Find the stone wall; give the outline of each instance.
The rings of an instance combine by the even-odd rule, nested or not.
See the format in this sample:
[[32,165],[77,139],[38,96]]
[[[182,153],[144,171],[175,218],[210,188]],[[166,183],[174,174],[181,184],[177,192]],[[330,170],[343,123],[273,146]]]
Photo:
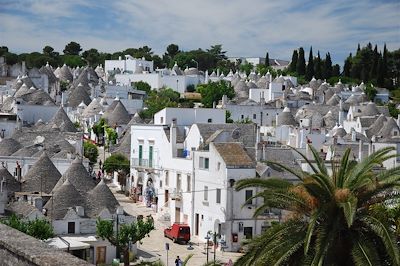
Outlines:
[[52,247],[32,237],[18,231],[3,224],[0,224],[0,264],[6,266],[56,266],[60,265],[79,266],[92,265],[67,253]]

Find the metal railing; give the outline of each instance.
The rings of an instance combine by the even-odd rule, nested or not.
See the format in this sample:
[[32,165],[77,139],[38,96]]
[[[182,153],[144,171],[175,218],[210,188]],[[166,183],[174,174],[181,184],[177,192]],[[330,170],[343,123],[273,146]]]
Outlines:
[[156,166],[154,160],[145,159],[141,158],[133,158],[132,161],[133,166],[136,167],[153,168],[157,167]]

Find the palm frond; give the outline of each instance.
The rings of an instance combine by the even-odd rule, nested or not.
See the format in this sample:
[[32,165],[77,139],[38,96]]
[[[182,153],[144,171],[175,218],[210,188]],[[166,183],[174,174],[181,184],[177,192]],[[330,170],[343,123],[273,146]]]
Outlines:
[[382,241],[390,258],[392,261],[393,265],[400,265],[400,254],[398,245],[396,244],[396,240],[393,234],[388,226],[384,224],[381,220],[376,217],[369,215],[370,216],[365,216],[361,218],[361,221],[375,233]]
[[354,238],[351,253],[353,261],[356,266],[377,266],[381,265],[381,262],[376,250],[376,249],[377,248],[370,244],[370,240],[365,238],[361,239]]
[[280,163],[272,161],[266,161],[267,165],[271,166],[275,166],[288,172],[292,174],[298,178],[299,180],[303,180],[306,173],[302,172],[299,172],[288,167]]
[[350,195],[346,201],[347,202],[339,203],[339,205],[343,210],[344,216],[346,220],[348,228],[350,228],[353,224],[353,223],[357,209],[357,202],[358,202],[357,198],[353,195]]

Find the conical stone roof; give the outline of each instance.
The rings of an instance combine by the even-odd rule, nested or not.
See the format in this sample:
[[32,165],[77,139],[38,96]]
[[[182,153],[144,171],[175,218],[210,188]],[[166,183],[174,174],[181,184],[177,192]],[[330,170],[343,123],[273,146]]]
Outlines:
[[68,106],[75,108],[82,102],[83,102],[87,105],[89,105],[91,103],[91,99],[85,88],[82,86],[77,86],[70,94],[68,100]]
[[19,142],[12,138],[4,138],[4,139],[0,141],[0,156],[9,156],[16,152],[17,151],[22,148],[22,146]]
[[85,199],[75,187],[69,180],[65,180],[60,186],[54,193],[51,199],[45,204],[44,208],[47,209],[48,216],[55,220],[59,220],[63,219],[70,208],[75,208],[76,206],[80,206],[85,207]]
[[370,127],[366,130],[366,134],[368,138],[370,138],[374,135],[377,135],[381,129],[382,129],[384,125],[387,120],[387,118],[382,114],[381,114]]
[[29,192],[40,192],[50,193],[59,180],[61,176],[60,172],[59,172],[45,152],[43,152],[39,159],[35,163],[28,171],[23,178],[22,187],[22,191]]
[[20,184],[9,172],[5,167],[1,166],[0,167],[0,181],[5,180],[5,187],[7,191],[8,196],[11,196],[16,192],[20,191]]
[[291,113],[289,108],[285,107],[283,111],[278,115],[278,119],[277,124],[278,126],[283,125],[287,125],[296,126],[297,124],[297,123],[294,118],[292,114]]
[[59,130],[63,132],[77,132],[77,130],[76,128],[65,112],[63,108],[64,107],[60,107],[49,123],[49,125],[48,125],[51,129],[55,124]]
[[336,94],[335,94],[325,103],[328,105],[332,106],[336,106],[338,105],[340,101],[340,97]]
[[130,120],[130,116],[128,112],[124,106],[121,102],[118,102],[112,113],[107,117],[108,123],[110,125],[124,125],[128,124]]
[[71,72],[69,68],[65,63],[59,70],[58,72],[56,69],[55,73],[56,77],[57,77],[61,80],[67,82],[71,82],[73,81],[73,77]]
[[57,183],[53,190],[53,192],[57,191],[60,186],[68,179],[71,183],[74,187],[75,186],[78,191],[82,192],[86,192],[90,190],[95,187],[95,182],[89,174],[88,172],[82,163],[82,159],[76,158],[71,164],[69,168],[65,172]]
[[88,118],[96,115],[100,113],[99,112],[103,110],[103,106],[100,103],[95,97],[90,104],[85,108],[82,114],[82,115],[84,118]]
[[[400,131],[399,127],[396,122],[391,116],[384,124],[384,125],[380,131],[379,130],[378,136],[381,136],[385,138],[389,138],[393,136],[392,135],[393,130],[397,130],[398,132]],[[398,134],[397,135],[398,137]]]
[[368,104],[363,107],[365,108],[362,108],[362,116],[374,116],[379,114],[379,112],[375,104],[376,103],[370,102]]
[[112,103],[108,106],[103,115],[102,118],[107,119],[111,114],[114,110],[117,105],[120,101],[119,99],[114,99]]
[[116,210],[119,205],[119,203],[107,185],[106,185],[102,179],[92,190],[88,192],[87,197],[87,216],[92,217],[97,217],[103,209],[107,208],[111,213],[115,213]]

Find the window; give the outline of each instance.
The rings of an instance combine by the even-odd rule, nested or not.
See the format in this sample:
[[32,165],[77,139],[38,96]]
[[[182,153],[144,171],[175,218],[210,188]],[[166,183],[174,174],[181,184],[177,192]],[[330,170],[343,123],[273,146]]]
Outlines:
[[139,166],[143,165],[142,164],[143,150],[143,145],[139,145]]
[[199,168],[202,169],[209,169],[209,158],[203,157],[199,157]]
[[216,189],[216,203],[221,203],[221,189]]
[[153,146],[149,146],[149,167],[152,167],[153,165]]
[[189,175],[187,175],[187,187],[186,191],[189,192],[191,191],[191,176]]
[[210,117],[208,120],[208,123],[212,123],[212,119]]
[[256,119],[256,114],[253,114],[253,119]]
[[208,186],[204,186],[204,201],[208,201]]
[[246,239],[252,239],[252,227],[244,227],[244,235]]
[[160,124],[164,124],[164,117],[160,117]]
[[168,186],[169,184],[169,173],[167,170],[165,173],[165,185]]
[[246,204],[251,204],[249,205],[253,204],[252,199],[249,203],[248,201],[253,195],[253,190],[246,190],[245,193],[245,198]]
[[393,133],[395,133],[392,135],[397,136],[398,135],[398,131],[394,131]]
[[244,115],[241,115],[241,119],[244,119]]
[[217,171],[219,171],[221,167],[221,162],[218,162],[217,165]]
[[162,180],[160,180],[159,185],[160,188],[162,188]]
[[178,192],[182,190],[181,187],[181,174],[177,174],[177,181],[176,185],[177,189]]
[[75,234],[75,222],[68,222],[68,234]]

